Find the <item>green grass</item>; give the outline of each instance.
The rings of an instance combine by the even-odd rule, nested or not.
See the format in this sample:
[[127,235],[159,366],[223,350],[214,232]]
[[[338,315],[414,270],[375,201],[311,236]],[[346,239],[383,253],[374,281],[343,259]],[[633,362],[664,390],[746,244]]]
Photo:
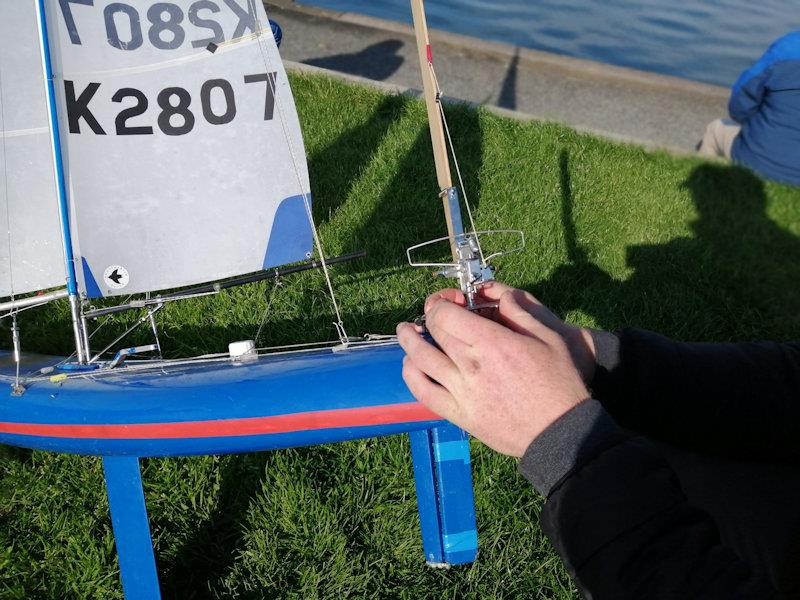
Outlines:
[[[800,217],[800,190],[761,181],[743,170],[609,142],[551,124],[523,124],[464,107],[452,107],[449,119],[480,228],[520,228],[529,240],[524,252],[503,260],[498,278],[534,292],[558,313],[576,323],[611,329],[627,325],[651,328],[682,339],[717,340],[800,337]],[[515,463],[473,441],[473,464],[481,553],[475,565],[441,572],[423,566],[407,438],[399,436],[329,446],[249,455],[144,461],[144,481],[163,590],[167,598],[574,598],[574,588],[536,524],[541,500],[515,472]],[[368,259],[336,268],[334,280],[349,333],[392,332],[395,322],[418,315],[425,295],[445,283],[404,265],[405,247],[445,234],[422,103],[316,77],[294,76],[293,84],[305,135],[317,216],[328,255],[367,249]],[[121,594],[100,464],[94,459],[0,448],[0,598],[120,598]],[[162,342],[172,356],[224,350],[228,341],[255,335],[268,295],[275,294],[263,344],[333,339],[332,318],[321,275],[315,272],[285,280],[279,289],[265,283],[170,307],[161,315]],[[25,349],[63,353],[69,349],[70,335],[63,303],[56,311],[28,313],[22,324]]]

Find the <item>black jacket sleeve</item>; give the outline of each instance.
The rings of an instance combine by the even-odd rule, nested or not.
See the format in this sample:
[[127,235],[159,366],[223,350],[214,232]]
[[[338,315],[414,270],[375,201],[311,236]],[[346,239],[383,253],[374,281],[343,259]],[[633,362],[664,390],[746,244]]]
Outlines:
[[626,328],[616,334],[596,334],[595,343],[598,353],[598,366],[592,385],[593,394],[621,426],[684,449],[734,458],[800,463],[800,344],[756,343],[686,343],[674,341],[654,333]]
[[692,598],[758,599],[774,597],[774,592],[766,582],[753,575],[748,568],[732,551],[721,544],[717,530],[709,516],[688,504],[672,471],[656,449],[648,442],[621,429],[596,400],[587,400],[555,422],[533,442],[520,463],[520,471],[548,498],[540,517],[543,530],[552,542],[584,596],[591,599]]

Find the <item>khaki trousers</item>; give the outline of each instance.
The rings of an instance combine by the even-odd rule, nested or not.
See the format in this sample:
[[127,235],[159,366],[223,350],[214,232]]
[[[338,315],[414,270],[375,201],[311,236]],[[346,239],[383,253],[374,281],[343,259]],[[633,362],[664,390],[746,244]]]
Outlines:
[[712,157],[720,157],[731,158],[731,151],[734,140],[741,130],[741,126],[737,123],[729,119],[717,119],[708,125],[698,149],[700,155]]

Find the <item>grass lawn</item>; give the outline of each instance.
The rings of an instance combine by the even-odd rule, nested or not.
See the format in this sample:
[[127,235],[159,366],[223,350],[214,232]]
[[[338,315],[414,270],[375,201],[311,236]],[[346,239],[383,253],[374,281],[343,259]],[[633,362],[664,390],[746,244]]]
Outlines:
[[[570,322],[609,329],[629,325],[654,329],[681,339],[730,340],[800,338],[800,190],[761,181],[744,170],[606,141],[551,124],[523,124],[464,107],[452,107],[450,123],[480,229],[520,228],[529,240],[524,252],[502,260],[499,279],[530,290]],[[421,551],[408,442],[405,436],[251,455],[144,460],[144,482],[165,598],[574,598],[574,587],[536,524],[542,500],[516,472],[514,460],[499,456],[473,441],[473,468],[481,551],[475,565],[445,571],[426,569]],[[328,255],[367,249],[368,259],[336,268],[334,280],[349,333],[392,332],[396,322],[417,316],[427,294],[445,283],[404,264],[406,247],[444,234],[423,104],[313,76],[293,76],[293,84],[304,131],[317,217]],[[99,460],[0,448],[0,598],[121,598],[121,591]],[[254,336],[269,296],[273,305],[261,345],[333,339],[332,316],[319,271],[285,279],[280,288],[266,282],[167,308],[160,317],[163,344],[171,356],[223,351],[229,341]],[[25,349],[52,352],[70,351],[66,303],[53,310],[27,313],[22,322]],[[119,326],[131,322],[133,315],[118,317]]]

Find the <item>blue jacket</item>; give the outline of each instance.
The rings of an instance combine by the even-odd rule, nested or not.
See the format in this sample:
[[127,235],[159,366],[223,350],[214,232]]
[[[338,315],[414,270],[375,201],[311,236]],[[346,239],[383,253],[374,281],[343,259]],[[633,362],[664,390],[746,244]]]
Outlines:
[[775,41],[761,58],[749,69],[744,72],[735,83],[729,103],[729,115],[742,126],[741,133],[736,137],[732,149],[732,157],[734,161],[749,167],[765,177],[800,186],[800,31],[790,33]]

